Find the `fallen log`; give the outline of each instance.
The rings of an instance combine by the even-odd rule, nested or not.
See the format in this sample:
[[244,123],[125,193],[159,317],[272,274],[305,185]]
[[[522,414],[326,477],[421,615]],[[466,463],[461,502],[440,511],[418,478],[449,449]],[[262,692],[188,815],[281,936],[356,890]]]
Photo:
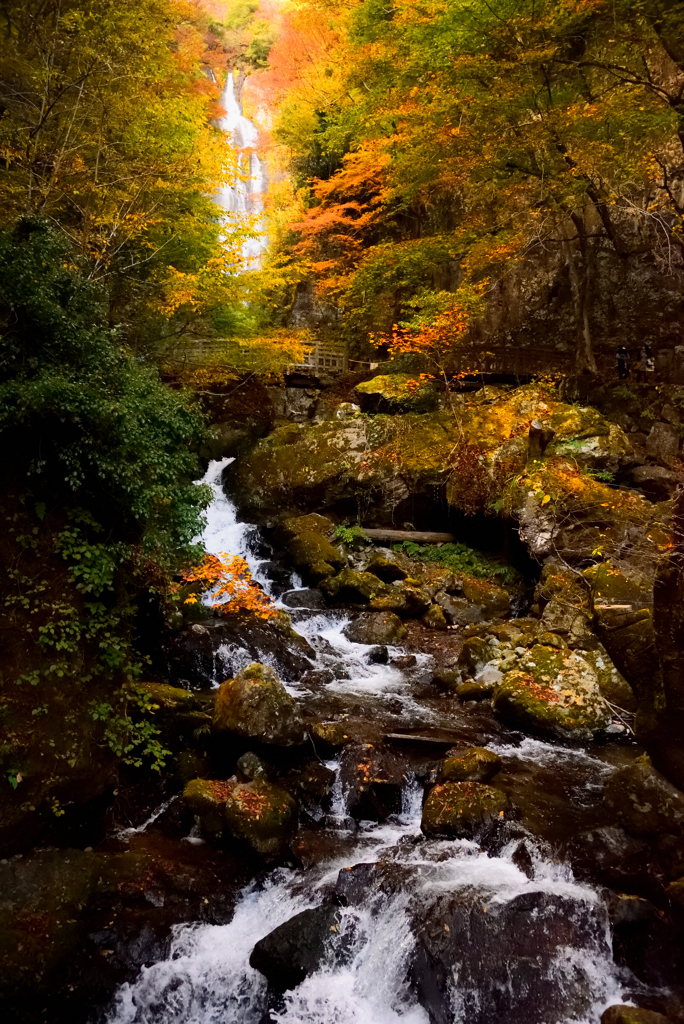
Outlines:
[[453,534],[444,532],[394,530],[390,529],[368,529],[364,528],[364,533],[372,540],[397,542],[410,541],[417,543],[455,543],[457,538]]

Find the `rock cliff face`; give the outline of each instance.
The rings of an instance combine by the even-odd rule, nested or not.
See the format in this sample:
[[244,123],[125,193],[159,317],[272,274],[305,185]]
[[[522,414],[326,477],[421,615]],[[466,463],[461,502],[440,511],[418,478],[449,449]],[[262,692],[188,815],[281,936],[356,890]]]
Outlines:
[[[479,518],[483,524],[498,518],[514,524],[532,559],[546,564],[546,591],[540,591],[537,609],[548,633],[563,636],[565,645],[578,652],[591,678],[612,689],[619,706],[638,702],[637,733],[668,772],[676,771],[663,751],[654,753],[664,734],[667,706],[675,708],[658,670],[653,623],[653,583],[659,558],[670,550],[669,501],[650,501],[645,491],[657,497],[672,491],[635,487],[634,466],[652,470],[675,457],[652,446],[650,467],[643,443],[634,447],[634,419],[622,418],[625,429],[592,406],[561,401],[555,390],[531,384],[516,389],[488,386],[469,396],[434,395],[438,407],[431,411],[335,417],[281,426],[255,445],[247,459],[237,461],[229,484],[249,518],[281,518],[282,512],[311,513],[359,519],[367,526],[401,525],[419,512],[423,525],[433,527],[453,515]],[[360,565],[340,571],[336,560],[312,557],[330,543],[330,520],[328,531],[299,563],[330,596],[405,615],[410,586],[386,583]],[[409,382],[399,377],[390,390],[365,383],[359,390],[393,408],[402,408],[401,390],[416,394]],[[499,705],[522,712],[527,670],[521,664],[517,689],[501,687]],[[446,593],[437,601],[447,623],[462,621],[453,611],[461,596]],[[562,714],[556,699],[538,710],[537,718]],[[528,705],[536,707],[538,694],[528,693]],[[591,700],[584,695],[588,723]],[[678,417],[671,395],[672,416]],[[466,599],[468,615],[474,601]]]

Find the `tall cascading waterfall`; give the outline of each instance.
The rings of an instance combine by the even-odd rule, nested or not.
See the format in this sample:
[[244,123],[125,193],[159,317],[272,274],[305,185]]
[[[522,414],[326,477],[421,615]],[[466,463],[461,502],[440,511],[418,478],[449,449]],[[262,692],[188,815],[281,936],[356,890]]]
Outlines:
[[[384,822],[351,820],[345,788],[336,783],[329,812],[319,823],[337,840],[312,867],[278,868],[244,888],[229,924],[188,923],[175,927],[167,958],[143,968],[137,979],[120,987],[108,1024],[344,1024],[495,1024],[506,1019],[536,1024],[597,1024],[604,1006],[623,1000],[636,980],[613,962],[607,906],[600,890],[576,880],[569,866],[548,855],[532,835],[522,833],[528,861],[520,861],[520,833],[488,852],[472,840],[428,838],[421,833],[422,786],[407,772],[401,809]],[[410,679],[392,664],[369,664],[367,647],[349,642],[341,632],[348,615],[306,606],[306,600],[289,606],[296,629],[315,647],[317,664],[328,668],[327,682],[319,685],[319,697],[363,703],[369,713],[388,722],[397,714],[402,725],[430,725],[432,712],[410,697]],[[249,962],[255,944],[275,928],[308,908],[329,907],[333,894],[339,905],[333,930],[342,936],[342,955],[330,954],[300,983],[275,1000],[263,976]],[[591,752],[527,738],[515,745],[488,743],[515,770],[560,775],[569,794],[579,776],[584,786],[599,792],[613,768]],[[229,459],[211,464],[203,481],[215,491],[203,540],[208,551],[242,554],[266,590],[270,589],[254,547],[260,540],[255,526],[240,522],[233,503],[224,493],[222,478]],[[314,695],[295,684],[287,687],[311,708]],[[308,595],[294,576],[291,594]]]
[[265,182],[264,169],[256,151],[258,132],[256,125],[243,115],[240,103],[235,94],[235,81],[233,73],[229,71],[220,102],[226,113],[219,121],[219,126],[226,134],[230,143],[237,151],[240,176],[234,185],[225,184],[216,197],[217,202],[226,212],[226,220],[233,223],[242,221],[249,226],[256,236],[245,239],[242,245],[242,254],[248,268],[256,268],[266,247],[263,218]]

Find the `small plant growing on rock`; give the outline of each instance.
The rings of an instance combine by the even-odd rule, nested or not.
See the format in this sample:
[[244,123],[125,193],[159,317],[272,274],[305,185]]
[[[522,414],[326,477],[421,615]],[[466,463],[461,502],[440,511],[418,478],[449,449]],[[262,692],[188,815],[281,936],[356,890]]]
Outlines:
[[350,546],[356,546],[362,543],[365,544],[371,543],[370,539],[362,528],[357,525],[348,526],[342,525],[337,525],[335,532],[335,539]]

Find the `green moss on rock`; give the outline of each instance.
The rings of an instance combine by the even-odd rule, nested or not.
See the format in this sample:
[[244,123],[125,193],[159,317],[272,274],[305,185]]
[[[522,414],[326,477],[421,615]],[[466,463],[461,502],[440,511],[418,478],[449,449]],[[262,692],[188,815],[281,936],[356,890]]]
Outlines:
[[447,751],[447,756],[440,767],[439,782],[447,782],[474,781],[484,783],[488,782],[501,770],[501,760],[499,756],[486,748],[478,747],[473,747],[460,750]]
[[609,726],[611,718],[610,710],[600,693],[596,676],[590,665],[572,651],[536,645],[520,659],[518,669],[506,673],[494,694],[494,708],[505,720],[518,727],[547,735],[588,737]]
[[422,831],[428,836],[444,836],[450,838],[460,838],[471,837],[485,826],[501,821],[509,808],[509,801],[507,795],[499,789],[477,782],[460,782],[440,782],[431,789],[424,804],[421,825]]
[[377,375],[368,381],[357,384],[354,390],[362,410],[370,412],[427,412],[437,407],[438,396],[433,383],[405,374]]
[[302,744],[306,738],[305,725],[296,702],[287,692],[271,667],[254,663],[239,672],[236,677],[223,683],[219,689],[214,709],[213,728],[219,733],[228,733],[245,738],[277,746],[289,746]]

